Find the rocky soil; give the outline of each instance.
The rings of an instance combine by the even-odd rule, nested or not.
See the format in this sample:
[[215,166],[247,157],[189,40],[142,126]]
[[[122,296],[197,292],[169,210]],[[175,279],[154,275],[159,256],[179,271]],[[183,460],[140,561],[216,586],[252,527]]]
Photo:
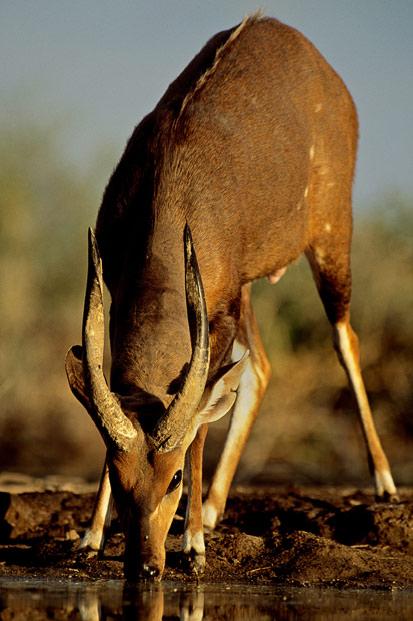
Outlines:
[[[207,535],[207,566],[202,581],[284,585],[353,588],[372,588],[384,590],[413,588],[413,489],[402,489],[399,503],[378,503],[370,493],[350,489],[324,488],[238,488],[231,495],[224,518],[214,533]],[[0,576],[32,577],[85,580],[122,577],[123,536],[115,519],[103,556],[77,550],[78,542],[88,524],[93,506],[94,492],[83,492],[80,485],[45,485],[46,491],[21,491],[22,487],[12,485],[0,494]],[[184,509],[182,503],[167,540],[166,580],[192,582],[197,580],[183,559],[180,551]]]

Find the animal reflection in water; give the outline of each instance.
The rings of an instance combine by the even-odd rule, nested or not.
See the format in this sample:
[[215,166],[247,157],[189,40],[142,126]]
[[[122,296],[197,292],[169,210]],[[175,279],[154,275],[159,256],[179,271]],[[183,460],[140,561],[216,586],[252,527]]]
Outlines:
[[284,587],[220,584],[186,584],[170,583],[125,585],[119,580],[84,582],[38,580],[18,581],[11,579],[8,584],[0,583],[0,607],[2,619],[58,619],[67,618],[85,621],[169,621],[174,618],[183,621],[203,621],[209,619],[240,621],[255,621],[259,619],[295,619],[303,617],[303,611],[319,612],[318,618],[333,618],[339,621],[347,621],[349,617],[365,618],[366,609],[370,611],[370,618],[412,618],[413,596],[410,591],[374,592],[368,589],[356,590]]
[[[129,587],[125,587],[122,600],[119,604],[119,617],[137,621],[161,621],[166,618],[178,618],[183,621],[202,621],[204,617],[204,606],[205,596],[203,591],[197,590],[179,592],[171,591],[166,593],[161,585],[154,588],[144,589]],[[106,620],[105,608],[102,604],[99,592],[84,592],[79,598],[78,607],[82,621],[102,621]],[[110,618],[116,620],[116,613],[112,608]],[[234,615],[233,620],[237,621],[237,615]]]

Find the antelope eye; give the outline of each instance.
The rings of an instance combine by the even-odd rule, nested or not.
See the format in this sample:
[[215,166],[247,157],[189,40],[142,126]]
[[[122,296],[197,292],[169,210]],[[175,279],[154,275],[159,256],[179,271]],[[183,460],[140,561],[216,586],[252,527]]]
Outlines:
[[180,484],[182,480],[182,470],[178,470],[173,476],[166,492],[166,494],[168,494],[174,491]]

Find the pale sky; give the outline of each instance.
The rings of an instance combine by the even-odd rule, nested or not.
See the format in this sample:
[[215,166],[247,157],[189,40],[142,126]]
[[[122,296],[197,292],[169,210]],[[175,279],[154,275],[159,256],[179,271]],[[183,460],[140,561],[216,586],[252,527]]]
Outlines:
[[155,104],[170,83],[210,36],[239,22],[244,15],[259,8],[301,30],[319,49],[343,78],[352,94],[359,111],[361,136],[355,195],[356,207],[365,204],[386,191],[398,190],[413,196],[413,0],[268,0],[263,2],[212,0],[116,0],[0,0],[0,122],[13,126],[18,120],[17,110],[42,123],[67,119],[66,140],[62,155],[83,166],[93,159],[99,147],[109,144],[119,156],[132,129]]

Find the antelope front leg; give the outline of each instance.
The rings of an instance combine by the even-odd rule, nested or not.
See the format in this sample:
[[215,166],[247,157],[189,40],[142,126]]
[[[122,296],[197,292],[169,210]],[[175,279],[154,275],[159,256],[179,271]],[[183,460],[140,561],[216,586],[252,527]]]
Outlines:
[[213,530],[223,515],[228,494],[244,447],[246,443],[255,419],[269,379],[270,371],[265,354],[256,331],[254,342],[252,338],[249,339],[250,357],[238,388],[238,396],[231,417],[230,425],[223,451],[210,485],[206,499],[203,506],[203,524],[206,529]]
[[184,528],[183,551],[186,555],[193,557],[193,568],[196,574],[203,573],[205,566],[205,548],[202,518],[202,471],[203,449],[208,429],[207,425],[202,425],[199,429],[187,453],[188,489],[188,497]]
[[238,335],[233,347],[233,357],[238,360],[247,348],[251,352],[238,388],[238,395],[231,416],[230,424],[224,448],[210,485],[206,499],[203,506],[203,524],[206,529],[213,530],[223,515],[228,494],[234,476],[243,450],[255,419],[271,373],[269,363],[260,336],[256,319],[250,302],[250,285],[244,285],[242,292],[241,317]]
[[268,378],[261,371],[250,359],[239,386],[237,399],[231,417],[230,425],[223,451],[209,488],[207,498],[203,506],[203,524],[206,529],[213,530],[218,522],[223,516],[228,495],[240,458],[259,408]]
[[110,524],[111,520],[111,489],[109,477],[109,472],[106,459],[105,461],[92,516],[91,524],[90,528],[86,530],[85,534],[80,542],[79,549],[88,548],[102,552],[105,544],[105,531]]

